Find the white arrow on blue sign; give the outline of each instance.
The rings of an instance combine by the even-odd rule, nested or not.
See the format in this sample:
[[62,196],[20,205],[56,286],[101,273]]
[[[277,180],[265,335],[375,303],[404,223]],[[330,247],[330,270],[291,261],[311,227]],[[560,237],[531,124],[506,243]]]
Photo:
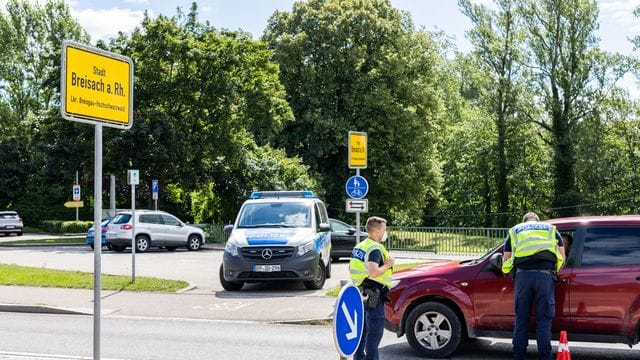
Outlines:
[[333,322],[334,326],[334,341],[339,352],[342,357],[351,357],[356,351],[361,340],[364,323],[364,309],[362,297],[358,288],[351,284],[343,287],[338,296],[335,305]]
[[368,184],[367,180],[363,177],[358,175],[356,175],[349,178],[345,184],[345,188],[348,196],[354,199],[361,199],[365,197],[368,192]]

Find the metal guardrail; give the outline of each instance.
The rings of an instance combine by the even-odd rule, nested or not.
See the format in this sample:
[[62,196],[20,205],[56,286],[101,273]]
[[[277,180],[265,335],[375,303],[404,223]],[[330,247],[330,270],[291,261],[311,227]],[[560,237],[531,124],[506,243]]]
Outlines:
[[[509,228],[461,228],[439,227],[412,227],[388,226],[389,239],[385,245],[390,250],[430,252],[436,254],[483,254],[504,242],[508,233]],[[230,235],[223,231],[224,224],[193,224],[204,229],[206,233],[208,243],[225,243]]]
[[437,227],[392,227],[388,227],[389,238],[386,245],[389,250],[415,251],[430,252],[437,254],[483,254],[504,242],[509,230],[508,228],[459,228]]

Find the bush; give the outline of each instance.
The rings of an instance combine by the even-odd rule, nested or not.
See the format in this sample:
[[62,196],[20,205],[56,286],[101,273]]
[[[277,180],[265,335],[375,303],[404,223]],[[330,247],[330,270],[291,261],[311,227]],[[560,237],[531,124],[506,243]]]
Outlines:
[[47,233],[61,233],[61,226],[63,222],[64,221],[56,220],[46,220],[42,221],[40,226],[43,231]]
[[72,221],[50,220],[46,220],[41,223],[41,227],[44,232],[51,233],[61,234],[62,233],[84,233],[93,225],[93,221]]
[[89,228],[93,225],[93,221],[66,221],[62,223],[62,224],[60,229],[62,233],[83,233],[87,232]]

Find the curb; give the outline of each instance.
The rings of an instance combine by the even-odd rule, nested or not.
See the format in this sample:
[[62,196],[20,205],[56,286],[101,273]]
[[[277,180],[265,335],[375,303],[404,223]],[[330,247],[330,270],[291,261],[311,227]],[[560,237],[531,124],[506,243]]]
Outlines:
[[92,312],[85,311],[81,310],[76,310],[61,308],[54,307],[42,305],[29,305],[7,304],[0,304],[0,312],[28,313],[49,314],[77,315],[92,315]]
[[48,244],[44,243],[24,244],[6,244],[0,243],[0,247],[55,247],[61,247],[70,246],[68,247],[75,246],[87,245],[87,244],[83,242],[84,243],[57,243],[59,244],[53,243]]
[[301,320],[287,320],[277,321],[267,322],[270,324],[293,325],[306,325],[327,326],[333,324],[333,317],[328,317],[326,318],[305,319]]

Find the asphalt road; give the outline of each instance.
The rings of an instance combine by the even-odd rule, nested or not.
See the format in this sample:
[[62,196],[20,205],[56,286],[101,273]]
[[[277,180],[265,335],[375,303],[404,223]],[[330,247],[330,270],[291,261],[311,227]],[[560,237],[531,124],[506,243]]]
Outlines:
[[[223,251],[203,249],[199,251],[189,251],[184,248],[172,252],[162,249],[152,249],[147,252],[135,255],[136,261],[136,276],[147,276],[187,281],[196,287],[192,292],[208,293],[222,291],[218,276],[219,267],[222,261]],[[0,248],[0,263],[49,268],[54,269],[93,272],[94,268],[94,253],[88,245],[80,246],[51,246],[5,247]],[[340,281],[348,279],[348,262],[343,260],[332,264],[332,278],[327,280],[323,290],[310,291],[305,288],[302,282],[288,282],[253,284],[247,284],[242,291],[248,292],[255,291],[259,294],[272,293],[272,295],[285,292],[289,295],[293,293],[302,296],[315,296],[322,295],[329,289],[338,285]],[[101,260],[102,274],[131,275],[132,256],[129,250],[119,253],[103,249]]]
[[[318,360],[338,358],[333,341],[332,328],[328,326],[279,325],[243,322],[204,321],[200,320],[139,318],[110,316],[103,318],[102,327],[101,354],[103,359],[169,360],[182,359],[258,360],[267,359],[289,360],[310,359]],[[82,359],[92,357],[92,318],[85,316],[0,313],[0,359],[22,360],[49,359]],[[450,360],[506,360],[512,358],[509,340],[482,339],[475,340],[464,346]],[[572,343],[570,347],[573,359],[588,360],[619,359],[640,359],[640,351],[617,345],[600,346],[596,344]],[[420,359],[404,341],[387,332],[381,345],[381,360]],[[538,359],[535,350],[531,350],[527,359]]]

